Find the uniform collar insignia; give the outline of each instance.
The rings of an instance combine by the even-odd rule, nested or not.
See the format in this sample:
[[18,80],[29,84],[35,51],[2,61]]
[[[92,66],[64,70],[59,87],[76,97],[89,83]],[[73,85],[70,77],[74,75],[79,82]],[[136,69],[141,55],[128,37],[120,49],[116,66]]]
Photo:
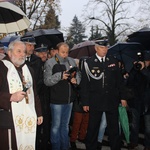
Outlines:
[[95,57],[94,62],[98,62],[98,59],[96,58]]
[[106,57],[106,61],[109,61],[109,59],[110,58]]

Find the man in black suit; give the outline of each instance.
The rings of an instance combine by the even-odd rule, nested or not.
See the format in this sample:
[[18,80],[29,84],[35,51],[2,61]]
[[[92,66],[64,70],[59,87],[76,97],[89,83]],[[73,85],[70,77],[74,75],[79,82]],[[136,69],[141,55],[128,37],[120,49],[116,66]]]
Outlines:
[[[50,105],[49,107],[50,101],[50,87],[46,86],[43,81],[42,83],[41,81],[39,92],[38,92],[41,103],[42,108],[43,120],[43,124],[40,126],[38,126],[39,134],[38,133],[39,138],[39,142],[40,141],[38,145],[38,149],[36,150],[47,150],[51,149],[50,142]],[[42,70],[44,74],[44,65],[47,59],[47,55],[48,49],[47,45],[43,44],[40,44],[35,46],[35,55],[39,57],[40,59],[41,57],[42,63]]]
[[21,42],[22,41],[25,43],[26,47],[26,59],[25,63],[29,66],[34,70],[34,75],[36,83],[37,89],[37,93],[38,93],[40,89],[40,85],[42,81],[43,83],[43,78],[42,65],[43,67],[42,63],[42,59],[41,61],[40,57],[36,56],[34,53],[36,42],[35,43],[35,38],[32,36],[24,36],[21,38]]
[[120,150],[120,143],[118,117],[118,106],[121,101],[122,106],[127,106],[125,93],[124,92],[124,87],[122,82],[122,78],[118,64],[118,61],[112,57],[108,56],[107,55],[108,47],[107,49],[107,44],[105,41],[101,41],[100,43],[95,45],[96,54],[84,62],[84,66],[82,70],[81,90],[80,93],[84,111],[87,112],[89,111],[89,123],[87,131],[86,144],[86,149],[89,150],[96,150],[97,148],[97,144],[99,128],[102,115],[103,112],[107,113],[106,114],[107,125],[109,134],[110,144],[111,150]]

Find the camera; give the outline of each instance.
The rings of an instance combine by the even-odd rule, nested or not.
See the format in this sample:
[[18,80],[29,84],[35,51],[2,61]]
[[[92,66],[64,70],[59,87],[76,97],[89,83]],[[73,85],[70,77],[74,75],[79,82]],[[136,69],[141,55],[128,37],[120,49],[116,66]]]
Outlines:
[[138,52],[137,55],[137,60],[138,60],[134,65],[134,69],[136,70],[140,70],[142,67],[142,65],[138,62],[143,61],[144,61],[143,54],[140,52]]
[[71,78],[75,77],[77,71],[77,67],[73,67],[66,72],[68,75],[69,73],[68,80],[70,83]]
[[72,78],[76,76],[76,71],[77,73],[78,69],[77,67],[73,67],[65,73],[69,74],[68,78],[67,79],[69,83],[71,83],[71,85],[74,86],[72,87],[76,89],[77,88],[77,84],[72,84],[71,81]]

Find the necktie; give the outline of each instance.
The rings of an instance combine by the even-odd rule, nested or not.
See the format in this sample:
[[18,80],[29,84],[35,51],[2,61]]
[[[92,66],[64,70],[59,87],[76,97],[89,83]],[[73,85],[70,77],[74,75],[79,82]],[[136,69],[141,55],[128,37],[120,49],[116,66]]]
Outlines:
[[30,61],[30,57],[26,57],[26,59],[29,63]]
[[104,58],[101,58],[101,62],[104,63]]

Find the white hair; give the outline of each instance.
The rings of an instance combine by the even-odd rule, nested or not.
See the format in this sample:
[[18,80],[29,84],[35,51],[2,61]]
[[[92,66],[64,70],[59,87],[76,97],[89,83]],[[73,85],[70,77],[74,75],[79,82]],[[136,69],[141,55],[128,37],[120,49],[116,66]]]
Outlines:
[[26,46],[24,42],[20,41],[15,40],[17,41],[13,41],[9,44],[8,49],[8,51],[12,51],[13,50],[15,45],[17,44],[21,44],[24,45],[24,46],[26,50]]

